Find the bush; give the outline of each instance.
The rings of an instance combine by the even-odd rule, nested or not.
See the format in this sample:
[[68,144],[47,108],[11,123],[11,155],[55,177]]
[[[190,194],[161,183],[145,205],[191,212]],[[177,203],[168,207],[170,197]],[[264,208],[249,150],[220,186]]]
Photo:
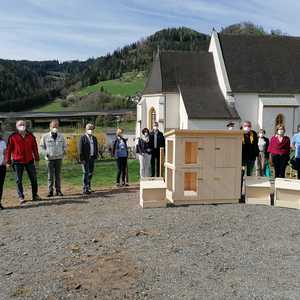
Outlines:
[[[66,158],[67,159],[71,161],[79,161],[78,145],[81,134],[74,134],[68,137],[67,136],[67,141],[68,145],[67,149]],[[95,135],[98,141],[99,155],[101,158],[104,151],[103,149],[106,147],[107,142],[107,138],[105,133],[100,132],[96,132]]]

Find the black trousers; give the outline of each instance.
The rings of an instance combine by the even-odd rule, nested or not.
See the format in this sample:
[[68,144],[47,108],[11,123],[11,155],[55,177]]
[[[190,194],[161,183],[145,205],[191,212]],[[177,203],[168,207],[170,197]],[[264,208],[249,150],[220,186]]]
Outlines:
[[300,158],[296,158],[295,161],[296,161],[297,171],[297,178],[300,179]]
[[272,160],[275,172],[275,178],[285,178],[285,173],[286,167],[288,163],[289,159],[289,155],[285,154],[281,155],[272,155]]
[[119,183],[122,176],[122,183],[125,184],[126,180],[127,162],[127,157],[118,157],[117,160],[117,175],[116,182]]
[[151,158],[151,176],[154,177],[158,177],[160,176],[159,172],[160,166],[160,150],[158,149],[153,149],[152,155]]
[[1,203],[3,192],[3,187],[6,175],[6,166],[2,165],[0,167],[0,203]]
[[24,164],[17,162],[13,162],[13,168],[16,174],[17,191],[18,193],[19,198],[24,198],[23,181],[23,174],[25,168],[26,170],[31,183],[32,191],[32,195],[33,199],[36,195],[37,197],[38,188],[37,177],[35,165],[33,161],[26,164]]

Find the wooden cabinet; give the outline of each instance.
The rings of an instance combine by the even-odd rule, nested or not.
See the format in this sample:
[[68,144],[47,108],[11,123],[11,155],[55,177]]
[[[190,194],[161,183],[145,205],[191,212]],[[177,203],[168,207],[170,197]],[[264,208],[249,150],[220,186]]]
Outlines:
[[242,134],[238,131],[202,131],[180,130],[174,130],[165,134],[166,138],[166,147],[167,159],[165,164],[166,184],[167,188],[166,195],[167,200],[175,204],[234,203],[238,202],[240,197],[241,171],[241,158]]

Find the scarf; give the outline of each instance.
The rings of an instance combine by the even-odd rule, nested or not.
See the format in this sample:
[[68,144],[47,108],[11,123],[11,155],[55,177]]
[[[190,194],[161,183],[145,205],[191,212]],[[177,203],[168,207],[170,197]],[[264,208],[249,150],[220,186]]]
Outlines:
[[146,138],[143,134],[142,139],[143,141],[147,143],[149,143],[149,134]]
[[[253,144],[254,138],[253,132],[251,129],[250,134],[250,143]],[[245,144],[245,136],[244,134],[242,140],[243,144]]]

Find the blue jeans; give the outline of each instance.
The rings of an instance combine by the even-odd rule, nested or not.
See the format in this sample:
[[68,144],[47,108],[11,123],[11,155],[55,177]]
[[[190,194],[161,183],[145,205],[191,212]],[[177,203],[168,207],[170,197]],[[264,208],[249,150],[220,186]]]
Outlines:
[[90,160],[84,161],[86,162],[82,164],[83,176],[83,190],[84,192],[88,192],[90,190],[91,186],[91,180],[93,175],[94,169],[94,164],[95,160],[92,158],[88,159]]
[[16,177],[17,191],[19,198],[24,198],[23,181],[23,173],[25,168],[27,170],[26,171],[30,180],[32,191],[32,195],[33,199],[36,195],[37,197],[38,188],[36,170],[35,165],[33,161],[26,164],[21,163],[14,161],[13,164],[13,170],[15,171]]

